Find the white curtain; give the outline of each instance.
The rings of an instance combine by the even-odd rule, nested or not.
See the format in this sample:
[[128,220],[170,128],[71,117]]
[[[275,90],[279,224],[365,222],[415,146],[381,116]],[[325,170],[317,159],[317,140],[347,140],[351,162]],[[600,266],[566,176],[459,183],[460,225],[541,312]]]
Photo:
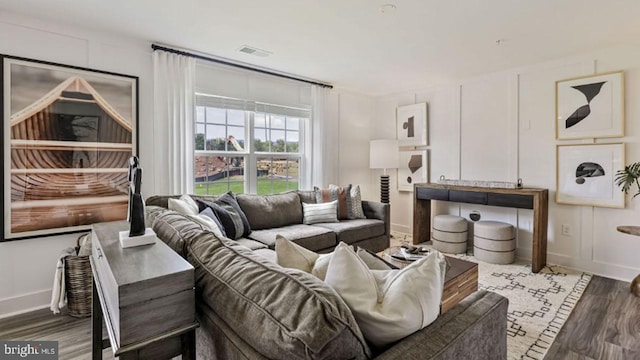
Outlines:
[[311,90],[312,100],[312,112],[310,128],[310,133],[307,137],[307,157],[308,165],[306,166],[308,183],[302,188],[311,189],[315,186],[326,187],[331,183],[338,184],[339,170],[338,164],[339,162],[339,124],[337,116],[332,116],[329,106],[330,89],[321,86],[313,85]]
[[153,133],[155,154],[154,175],[154,189],[157,194],[180,194],[193,192],[194,162],[194,147],[195,81],[195,59],[193,58],[157,50],[153,53],[154,87],[154,104]]

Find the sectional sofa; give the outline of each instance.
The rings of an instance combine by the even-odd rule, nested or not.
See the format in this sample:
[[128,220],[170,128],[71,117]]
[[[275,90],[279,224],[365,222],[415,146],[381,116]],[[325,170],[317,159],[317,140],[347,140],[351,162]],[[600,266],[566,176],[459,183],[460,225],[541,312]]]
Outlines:
[[263,196],[251,195],[237,195],[237,200],[250,223],[253,235],[236,241],[218,237],[187,217],[167,208],[168,196],[155,196],[147,199],[147,226],[151,226],[160,238],[191,263],[195,269],[197,310],[200,327],[197,332],[197,358],[209,359],[506,359],[507,299],[491,292],[477,291],[425,328],[385,348],[373,348],[363,336],[353,315],[345,303],[333,289],[313,275],[279,266],[274,260],[273,247],[277,233],[288,236],[291,240],[314,251],[329,252],[340,240],[377,252],[389,246],[389,206],[373,202],[362,202],[367,219],[342,221],[329,226],[313,225],[316,229],[302,229],[301,202],[315,202],[312,192],[291,192],[283,194]]

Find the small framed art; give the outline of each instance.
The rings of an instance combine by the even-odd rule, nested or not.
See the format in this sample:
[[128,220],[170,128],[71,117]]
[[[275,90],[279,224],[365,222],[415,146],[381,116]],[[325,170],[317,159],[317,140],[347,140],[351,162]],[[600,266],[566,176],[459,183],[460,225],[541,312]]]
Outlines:
[[427,172],[428,165],[427,160],[427,150],[415,150],[411,151],[399,151],[398,182],[398,191],[413,191],[413,185],[416,183],[422,183],[427,182],[428,173]]
[[396,126],[397,130],[397,138],[400,146],[424,146],[428,145],[428,135],[427,128],[428,124],[427,113],[427,103],[420,103],[411,105],[397,107],[397,122]]
[[625,194],[614,185],[614,177],[617,170],[624,168],[625,147],[623,143],[613,143],[610,144],[557,145],[556,194],[556,202],[562,204],[597,206],[601,207],[624,208],[625,204]]
[[565,139],[624,137],[624,71],[608,73],[556,81],[556,138],[560,140]]

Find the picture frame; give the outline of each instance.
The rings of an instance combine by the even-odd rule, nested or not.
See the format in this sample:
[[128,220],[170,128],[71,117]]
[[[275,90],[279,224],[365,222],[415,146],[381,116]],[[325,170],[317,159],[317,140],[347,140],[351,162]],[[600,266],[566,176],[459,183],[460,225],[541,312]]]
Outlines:
[[2,241],[32,238],[88,230],[93,223],[126,219],[128,202],[128,159],[138,152],[138,78],[139,77],[0,54],[2,83],[1,98],[3,159],[5,166],[2,178],[3,202]]
[[556,203],[563,204],[618,208],[625,208],[625,194],[616,187],[614,183],[615,172],[625,167],[625,145],[621,143],[604,143],[602,144],[589,144],[557,145],[556,152]]
[[556,140],[572,139],[624,137],[624,123],[625,110],[624,77],[624,71],[615,71],[601,74],[578,77],[556,81],[555,87],[556,91]]
[[428,146],[428,121],[427,102],[398,107],[396,114],[396,122],[397,138],[399,142],[399,146]]
[[427,150],[399,150],[399,165],[397,171],[397,185],[398,191],[412,192],[415,183],[423,183],[428,182],[428,154]]

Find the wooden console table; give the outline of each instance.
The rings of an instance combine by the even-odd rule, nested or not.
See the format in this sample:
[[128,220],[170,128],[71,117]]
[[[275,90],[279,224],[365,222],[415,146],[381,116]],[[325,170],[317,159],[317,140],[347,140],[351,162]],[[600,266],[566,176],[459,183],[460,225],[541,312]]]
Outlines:
[[459,186],[426,183],[424,184],[414,184],[413,244],[424,243],[430,240],[431,228],[431,200],[485,205],[527,209],[533,209],[533,228],[532,271],[537,274],[546,264],[547,240],[548,208],[548,189],[534,188],[510,189],[483,188],[464,186]]
[[[184,360],[195,360],[195,329],[198,325],[195,314],[194,268],[167,245],[159,239],[155,244],[122,249],[119,243],[118,232],[129,229],[127,221],[93,224],[92,229],[92,254],[90,258],[94,280],[92,305],[92,359],[102,359],[102,348],[112,347],[114,356],[121,360],[140,359],[169,359],[181,354]],[[108,339],[102,339],[102,326],[103,318],[108,332]]]

